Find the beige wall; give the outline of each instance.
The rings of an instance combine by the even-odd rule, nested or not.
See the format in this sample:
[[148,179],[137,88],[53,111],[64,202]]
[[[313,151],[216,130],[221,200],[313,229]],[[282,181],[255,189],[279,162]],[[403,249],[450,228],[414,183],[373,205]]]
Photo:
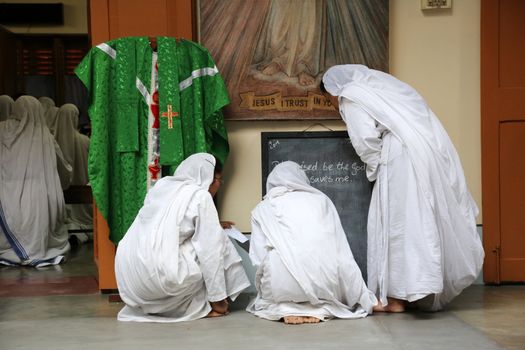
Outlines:
[[[454,0],[452,10],[437,10],[426,12],[420,11],[419,0],[390,0],[390,65],[391,73],[416,88],[423,96],[444,125],[457,149],[463,164],[469,187],[477,203],[481,205],[480,93],[480,0]],[[231,154],[224,173],[225,182],[219,197],[219,206],[222,219],[235,221],[239,230],[250,232],[250,212],[261,198],[261,164],[260,131],[300,131],[309,127],[314,122],[239,122],[231,121],[227,123],[230,140]],[[322,122],[326,127],[335,130],[345,130],[344,124],[340,121]],[[326,130],[320,126],[311,130]],[[481,223],[480,216],[477,223]]]
[[[421,93],[443,124],[457,149],[463,165],[469,189],[481,210],[481,160],[480,109],[480,0],[455,0],[451,11],[444,10],[425,12],[418,9],[419,0],[390,0],[390,60],[392,73],[413,86]],[[482,222],[480,215],[478,223]]]
[[25,25],[11,26],[4,26],[9,30],[15,33],[34,34],[39,34],[43,33],[48,34],[87,34],[88,32],[87,0],[62,0],[58,1],[48,0],[9,0],[8,3],[46,3],[61,2],[64,6],[64,25],[58,26],[54,25],[42,26],[29,26]]

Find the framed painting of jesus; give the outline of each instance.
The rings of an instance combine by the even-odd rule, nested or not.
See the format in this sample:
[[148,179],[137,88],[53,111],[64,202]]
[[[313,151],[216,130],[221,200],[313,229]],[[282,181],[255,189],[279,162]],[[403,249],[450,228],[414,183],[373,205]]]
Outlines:
[[363,64],[374,69],[388,72],[388,0],[195,0],[197,40],[209,50],[228,87],[231,103],[225,110],[225,119],[236,120],[338,119],[340,115],[320,92],[319,86],[323,73],[330,67],[337,64]]

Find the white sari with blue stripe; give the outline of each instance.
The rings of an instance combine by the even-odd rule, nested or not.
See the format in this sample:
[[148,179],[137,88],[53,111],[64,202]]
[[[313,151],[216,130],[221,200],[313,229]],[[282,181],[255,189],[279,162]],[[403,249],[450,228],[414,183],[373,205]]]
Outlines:
[[12,114],[8,119],[0,124],[0,263],[14,265],[44,266],[61,262],[70,248],[65,223],[65,204],[57,169],[57,158],[62,158],[56,154],[59,150],[43,119],[43,109],[39,101],[29,96],[21,96],[15,103]]

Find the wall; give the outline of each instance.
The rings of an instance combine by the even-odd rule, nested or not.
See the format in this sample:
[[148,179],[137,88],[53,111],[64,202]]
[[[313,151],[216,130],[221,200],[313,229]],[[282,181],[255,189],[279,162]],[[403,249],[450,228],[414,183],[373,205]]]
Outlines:
[[[390,69],[391,73],[416,88],[423,96],[444,125],[457,149],[463,164],[468,185],[477,203],[481,207],[480,93],[480,0],[454,1],[452,10],[432,10],[426,13],[420,10],[420,0],[390,0]],[[222,219],[235,221],[239,229],[245,232],[250,232],[250,212],[261,198],[261,170],[260,131],[299,131],[307,128],[315,122],[310,121],[268,122],[250,122],[228,121],[227,125],[230,139],[231,154],[224,173],[225,182],[219,196],[219,206]],[[327,127],[334,130],[346,129],[341,121],[321,122]],[[327,130],[322,127],[317,126],[310,130]],[[478,223],[482,222],[478,216]]]
[[64,25],[50,25],[44,26],[40,25],[36,26],[19,25],[15,26],[4,26],[13,33],[23,34],[34,33],[57,34],[88,34],[88,21],[87,0],[62,0],[58,1],[46,0],[10,0],[3,2],[14,3],[52,3],[61,2],[64,6]]
[[[464,168],[468,186],[481,209],[481,152],[480,109],[480,0],[453,1],[452,11],[440,10],[425,12],[418,9],[419,0],[390,0],[390,15],[391,35],[390,42],[391,66],[393,74],[415,87],[423,96],[443,124],[457,149]],[[480,215],[478,223],[482,222]]]

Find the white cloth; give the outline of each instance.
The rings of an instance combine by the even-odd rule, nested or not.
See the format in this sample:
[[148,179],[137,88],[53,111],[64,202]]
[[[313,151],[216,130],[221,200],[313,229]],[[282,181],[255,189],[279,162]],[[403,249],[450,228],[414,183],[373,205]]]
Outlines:
[[349,136],[356,151],[367,165],[367,175],[371,181],[377,178],[373,191],[368,220],[368,287],[379,295],[381,302],[386,306],[388,296],[411,301],[424,299],[424,307],[433,310],[440,309],[474,281],[481,269],[484,256],[482,245],[476,227],[477,207],[468,190],[458,155],[451,141],[440,122],[423,99],[413,88],[390,75],[359,65],[344,65],[331,67],[322,78],[328,92],[334,96],[339,96],[340,113],[347,124]]
[[49,97],[44,96],[38,99],[42,105],[44,109],[44,116],[46,123],[47,126],[52,134],[54,135],[55,131],[54,128],[56,123],[57,115],[59,109],[55,104],[54,100]]
[[267,195],[252,212],[252,234],[250,248],[250,256],[254,265],[258,267],[256,277],[257,296],[246,309],[259,317],[277,321],[284,316],[311,316],[323,320],[334,317],[343,318],[361,318],[372,312],[372,307],[378,303],[373,293],[367,288],[351,251],[335,207],[328,197],[318,190],[310,186],[307,176],[297,163],[287,161],[276,166],[270,174],[267,181]]
[[[73,165],[66,160],[58,143],[54,140],[54,145],[57,158],[57,166],[60,180],[63,191],[70,185],[72,179],[73,173],[72,174]],[[44,110],[44,125],[46,125],[50,133],[54,136],[54,128],[56,123],[56,119],[58,115],[58,109],[55,105],[55,102],[51,98],[47,97],[40,97],[39,100]]]
[[221,228],[217,212],[208,189],[213,179],[215,160],[210,154],[198,153],[189,157],[179,165],[174,175],[162,178],[150,189],[145,199],[144,205],[126,234],[118,245],[115,262],[116,277],[120,295],[126,304],[117,317],[122,321],[155,322],[174,322],[187,321],[205,317],[211,310],[209,302],[219,301],[229,297],[235,299],[241,291],[250,285],[241,264],[241,258]]
[[13,109],[14,101],[10,96],[6,95],[0,95],[0,122],[7,120],[7,118],[11,115],[12,109]]
[[65,224],[65,210],[64,199],[57,171],[57,157],[55,151],[55,140],[45,125],[43,118],[43,110],[40,104],[35,98],[28,96],[21,96],[15,103],[12,114],[7,121],[0,123],[0,258],[8,263],[39,266],[58,263],[70,249]]
[[[79,112],[77,107],[72,104],[65,104],[58,109],[56,122],[54,128],[55,132],[54,136],[63,154],[64,158],[72,167],[72,174],[59,168],[59,174],[61,181],[65,186],[63,189],[67,189],[70,185],[83,186],[89,184],[87,164],[88,160],[89,138],[78,131]],[[93,215],[92,205],[88,204],[67,204],[67,214],[68,224],[83,228],[92,227]],[[69,177],[70,181],[66,181]]]

